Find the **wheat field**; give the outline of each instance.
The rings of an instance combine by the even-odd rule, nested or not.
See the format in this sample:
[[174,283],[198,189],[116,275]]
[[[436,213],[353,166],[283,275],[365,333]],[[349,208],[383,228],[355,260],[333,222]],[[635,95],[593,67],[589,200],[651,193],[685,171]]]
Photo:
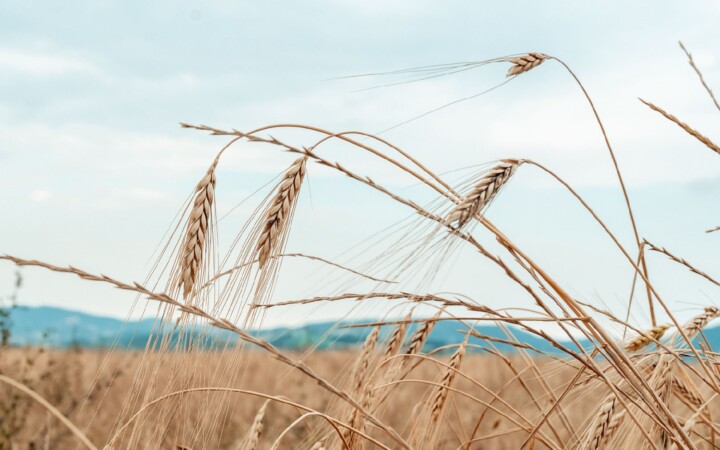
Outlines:
[[[559,175],[536,160],[513,157],[494,162],[457,187],[413,157],[413,152],[364,131],[336,132],[301,124],[270,125],[248,131],[182,123],[183,128],[218,136],[223,146],[208,162],[146,281],[119,280],[96,269],[2,255],[3,263],[57,272],[124,291],[135,300],[133,309],[151,311],[157,322],[143,351],[19,348],[4,344],[0,358],[0,449],[315,449],[709,449],[718,446],[718,401],[720,373],[716,354],[703,339],[703,329],[720,315],[712,303],[696,310],[692,320],[680,323],[653,282],[648,256],[667,258],[680,270],[692,272],[702,283],[720,286],[717,278],[656,242],[646,240],[636,223],[623,174],[601,118],[582,82],[560,58],[535,52],[483,61],[415,69],[416,73],[447,74],[461,67],[506,64],[508,77],[528,77],[554,63],[570,73],[600,130],[625,203],[634,242],[625,246],[592,206]],[[527,170],[539,170],[564,187],[607,236],[635,278],[626,310],[611,311],[574,295],[484,214],[490,204],[502,209],[502,189]],[[378,193],[414,216],[377,256],[350,266],[310,254],[284,253],[308,173],[319,168],[343,175],[345,183]],[[336,302],[361,304],[372,299],[399,305],[400,312],[363,325],[367,332],[364,344],[346,350],[290,352],[278,349],[255,332],[269,314],[282,314],[283,306],[321,305]],[[294,155],[296,159],[284,169],[230,245],[219,243],[216,194],[223,189],[216,170],[239,140]],[[494,265],[498,277],[505,277],[526,296],[521,308],[497,310],[462,295],[425,292],[422,277],[432,277],[461,246]],[[365,292],[343,291],[277,302],[273,295],[284,258],[309,259],[371,284]],[[335,160],[324,144],[339,141],[371,156],[377,163],[410,178],[436,198],[427,204],[383,186],[352,166]],[[661,125],[678,126],[696,143],[720,155],[720,148],[707,136],[651,101],[642,100]],[[425,345],[438,321],[461,320],[457,344],[429,351]],[[627,318],[632,303],[644,302],[652,322],[641,330]],[[551,344],[557,352],[543,352],[517,339],[511,329],[519,329]],[[286,129],[301,129],[315,138],[297,144],[281,137]],[[720,111],[717,100],[688,51],[682,47],[708,96]],[[485,336],[475,329],[481,324],[494,324],[506,334],[504,338]],[[418,305],[434,307],[432,317],[415,313]],[[489,238],[500,244],[501,254],[483,244]],[[513,352],[498,351],[498,344],[515,347]],[[707,230],[711,240],[718,228]]]

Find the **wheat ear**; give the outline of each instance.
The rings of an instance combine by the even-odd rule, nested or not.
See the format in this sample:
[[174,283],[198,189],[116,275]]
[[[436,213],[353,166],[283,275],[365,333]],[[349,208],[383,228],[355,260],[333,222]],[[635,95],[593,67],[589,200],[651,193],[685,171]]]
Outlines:
[[711,306],[704,308],[704,312],[696,316],[684,325],[683,328],[688,338],[691,339],[698,335],[707,324],[714,319],[720,316],[720,309]]
[[481,212],[492,200],[496,196],[498,192],[508,181],[516,170],[524,161],[522,160],[507,159],[502,161],[485,174],[474,186],[470,193],[455,206],[446,219],[447,223],[457,222],[457,226],[461,227],[467,223],[470,219]]
[[717,286],[720,286],[720,283],[708,274],[702,271],[691,264],[686,260],[673,254],[665,248],[663,247],[656,246],[645,239],[643,242],[650,250],[663,254],[673,261],[684,266],[689,270],[694,273],[704,278]]
[[401,347],[404,340],[407,329],[408,322],[411,318],[412,313],[408,313],[403,321],[396,326],[387,344],[384,354],[385,359],[395,355]]
[[215,171],[217,164],[216,159],[196,187],[194,203],[188,219],[186,235],[182,247],[180,258],[181,274],[177,286],[183,288],[183,298],[188,299],[192,292],[200,271],[206,247],[208,230],[211,218],[212,208],[214,201],[216,180]]
[[670,324],[661,324],[650,329],[629,340],[624,347],[626,351],[632,351],[630,352],[639,351],[651,343],[659,340],[664,334],[666,330],[670,328]]
[[[373,351],[374,351],[379,335],[380,327],[376,325],[366,339],[361,350],[353,371],[353,382],[351,388],[351,393],[359,396],[358,401],[369,407],[369,401],[368,397],[371,392],[366,379],[368,374]],[[362,431],[364,425],[364,421],[358,410],[353,408],[347,424],[351,427]],[[347,428],[343,430],[343,437],[351,449],[354,447],[357,436],[351,429]]]
[[507,76],[515,76],[527,72],[543,63],[543,62],[550,57],[546,54],[532,52],[509,60],[513,65],[508,69]]
[[[672,366],[675,361],[673,357],[669,355],[662,355],[659,360],[657,365],[651,376],[649,381],[651,387],[656,394],[659,400],[667,405],[672,387],[672,381],[673,377],[672,372]],[[663,449],[668,447],[670,440],[668,433],[663,428],[654,427],[655,430],[659,431],[659,435],[663,444]]]
[[613,394],[609,394],[601,404],[595,417],[588,429],[588,432],[579,448],[596,450],[601,448],[602,443],[609,439],[608,432],[612,419],[614,415],[617,402],[617,397]]
[[429,336],[434,328],[437,320],[443,312],[440,310],[430,319],[423,322],[412,336],[406,354],[411,355],[421,352]]
[[370,364],[371,358],[376,345],[379,334],[380,327],[376,326],[371,331],[364,342],[363,346],[354,366],[352,380],[351,393],[357,393],[361,392],[363,386],[366,381],[366,378]]
[[285,173],[279,185],[278,190],[265,216],[264,226],[257,244],[257,258],[261,269],[266,264],[272,252],[277,246],[282,234],[285,230],[288,220],[297,199],[301,185],[306,173],[306,166],[308,157],[304,156],[294,161],[290,167]]
[[642,99],[639,100],[655,111],[661,114],[679,126],[685,131],[707,146],[709,148],[719,154],[720,154],[720,148],[708,138],[692,128],[687,124],[678,119],[677,117],[667,112],[661,108],[653,104]]
[[602,438],[598,443],[598,449],[604,448],[610,441],[616,432],[621,426],[626,414],[625,409],[612,416],[604,434]]
[[258,411],[254,419],[253,423],[244,443],[239,449],[246,450],[257,450],[259,446],[259,441],[263,431],[264,425],[264,417],[268,406],[269,400],[266,400]]
[[431,419],[432,423],[437,422],[447,399],[448,392],[458,370],[459,370],[466,349],[467,341],[467,337],[454,353],[449,361],[448,366],[440,382],[435,391],[433,398],[431,409]]
[[684,400],[695,408],[695,411],[701,411],[705,421],[708,422],[712,422],[712,417],[709,410],[705,406],[705,400],[698,394],[694,392],[694,390],[678,377],[673,377],[672,382],[672,389],[674,394]]

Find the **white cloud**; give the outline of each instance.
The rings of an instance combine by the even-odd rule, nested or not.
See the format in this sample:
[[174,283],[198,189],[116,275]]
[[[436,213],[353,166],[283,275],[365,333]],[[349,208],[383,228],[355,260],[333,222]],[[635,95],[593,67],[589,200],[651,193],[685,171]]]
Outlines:
[[43,189],[34,189],[31,193],[30,197],[33,201],[38,202],[43,202],[48,200],[51,196],[52,195],[50,191]]
[[55,76],[78,73],[83,73],[91,75],[99,75],[101,72],[99,68],[91,63],[74,57],[9,48],[0,48],[0,70],[4,71],[17,73],[22,75],[39,76]]

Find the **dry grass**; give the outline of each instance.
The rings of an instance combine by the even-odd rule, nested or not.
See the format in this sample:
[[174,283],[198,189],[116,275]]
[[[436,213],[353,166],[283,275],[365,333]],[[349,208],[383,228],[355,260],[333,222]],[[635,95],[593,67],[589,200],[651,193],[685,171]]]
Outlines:
[[[581,89],[601,131],[623,193],[637,248],[627,249],[591,206],[562,178],[536,161],[509,158],[478,174],[468,189],[455,187],[404,150],[374,135],[355,131],[339,133],[299,124],[272,125],[247,132],[182,124],[218,136],[230,137],[196,188],[188,212],[178,223],[179,235],[173,234],[145,284],[128,282],[76,268],[2,255],[0,261],[69,274],[131,292],[157,307],[156,326],[144,352],[63,352],[4,347],[1,356],[0,449],[72,448],[267,449],[399,449],[548,448],[716,449],[719,429],[714,421],[720,389],[719,356],[699,338],[720,310],[710,305],[683,325],[649,275],[645,249],[662,254],[711,284],[720,285],[709,273],[662,248],[641,239],[621,171],[602,122],[584,85],[562,60],[540,53],[530,54],[469,64],[479,67],[491,63],[512,63],[507,76],[521,75],[552,59],[567,69]],[[629,321],[630,311],[638,308],[632,293],[625,311],[607,311],[571,294],[545,267],[489,220],[484,211],[522,165],[538,168],[569,191],[607,235],[645,291],[650,323]],[[394,242],[382,241],[381,251],[353,264],[360,271],[307,253],[283,253],[310,161],[339,174],[358,187],[370,189],[418,216],[416,222],[404,222],[403,236]],[[282,314],[282,306],[343,302],[356,305],[373,299],[400,309],[374,323],[353,326],[370,328],[362,347],[344,352],[284,352],[256,335],[251,325],[269,313]],[[225,151],[240,140],[298,155],[275,188],[256,209],[230,245],[219,249],[213,211],[217,168]],[[527,296],[511,309],[495,310],[465,295],[427,293],[427,285],[461,245],[469,248]],[[272,298],[284,257],[298,257],[343,270],[347,277],[335,293],[281,301]],[[342,142],[417,183],[436,199],[432,202],[409,198],[320,153],[333,142]],[[451,319],[460,325],[458,344],[426,352],[425,345],[439,321]],[[280,132],[300,129],[317,136],[312,145],[294,145],[264,132]],[[517,339],[509,325],[548,342],[558,353],[545,353]],[[720,151],[712,141],[658,107],[645,102],[713,150]],[[360,292],[344,292],[359,279],[377,284]],[[438,312],[430,318],[416,316],[417,305],[432,306]],[[480,324],[494,324],[502,336],[489,336],[478,330]],[[711,97],[712,93],[688,52],[690,63]],[[499,350],[498,345],[515,347],[512,353]],[[226,252],[223,258],[211,258],[217,250]],[[547,332],[550,324],[561,337]]]

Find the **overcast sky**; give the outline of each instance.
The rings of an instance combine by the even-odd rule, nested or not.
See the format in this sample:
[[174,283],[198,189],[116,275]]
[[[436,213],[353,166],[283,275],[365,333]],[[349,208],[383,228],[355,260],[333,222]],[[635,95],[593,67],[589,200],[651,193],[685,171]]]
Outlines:
[[[549,2],[389,1],[199,2],[159,1],[0,2],[0,253],[73,265],[130,281],[145,279],[152,255],[163,235],[224,139],[179,128],[178,121],[249,130],[270,123],[302,122],[333,130],[380,131],[454,100],[470,96],[504,81],[507,64],[490,65],[459,74],[400,86],[360,91],[389,79],[326,80],[340,76],[459,61],[480,60],[533,50],[564,59],[584,82],[602,115],[628,184],[642,235],[684,256],[709,272],[720,273],[720,236],[702,232],[720,224],[720,158],[636,100],[640,96],[665,108],[720,142],[720,118],[676,43],[683,40],[711,85],[720,92],[720,3],[713,1],[683,2],[657,1]],[[628,246],[632,244],[628,219],[610,160],[590,110],[569,75],[553,61],[485,95],[447,108],[383,134],[440,173],[511,157],[532,158],[558,171],[592,203]],[[615,307],[626,301],[633,271],[600,231],[564,191],[532,167],[523,168],[487,214],[581,299]],[[288,249],[332,257],[409,213],[347,180],[311,165],[310,188],[303,192]],[[124,317],[132,301],[125,293],[28,268],[20,302],[29,305],[48,304]],[[286,167],[291,158],[271,148],[246,143],[225,158],[218,172],[218,215],[223,214]],[[521,305],[528,301],[501,281],[498,270],[473,254],[452,259],[452,271],[433,289],[462,291],[489,305]],[[717,300],[718,290],[652,255],[651,274],[681,317]],[[385,165],[338,150],[333,157],[398,190],[407,190],[413,181],[396,177]],[[272,324],[337,317],[343,311],[331,307],[278,312],[267,319]],[[294,289],[307,268],[299,266],[281,276],[278,297],[312,295],[312,287]],[[221,224],[221,242],[228,242],[250,204]],[[14,267],[0,264],[0,292],[10,292]],[[297,145],[313,143],[309,135],[287,135]],[[633,316],[641,324],[648,316],[640,307]],[[492,245],[492,239],[477,230],[480,238]]]

